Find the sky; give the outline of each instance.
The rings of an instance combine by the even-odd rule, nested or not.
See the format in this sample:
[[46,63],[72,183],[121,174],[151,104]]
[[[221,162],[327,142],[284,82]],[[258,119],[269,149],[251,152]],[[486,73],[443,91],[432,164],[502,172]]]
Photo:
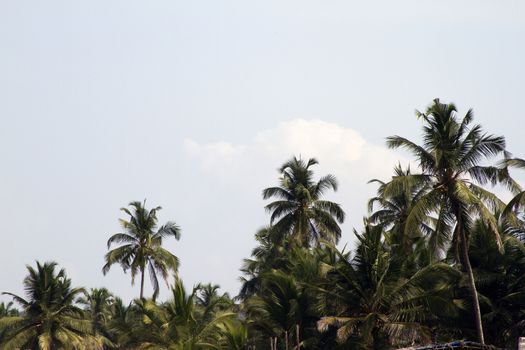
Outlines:
[[[238,292],[241,263],[255,245],[253,234],[270,221],[260,194],[263,188],[277,184],[279,166],[294,155],[319,160],[315,175],[334,174],[340,181],[340,190],[325,197],[341,204],[347,213],[341,244],[353,242],[352,229],[361,227],[367,201],[376,189],[366,181],[375,178],[387,180],[394,165],[411,161],[407,154],[386,149],[385,137],[397,134],[419,141],[421,124],[414,115],[414,109],[424,110],[435,97],[456,104],[461,114],[473,107],[476,119],[488,132],[505,136],[510,152],[525,158],[522,103],[525,99],[525,2],[518,0],[285,1],[281,0],[137,1],[56,1],[0,0],[0,290],[22,294],[26,265],[52,260],[65,268],[74,285],[88,288],[105,286],[128,301],[139,295],[138,284],[131,286],[129,277],[117,265],[104,277],[101,271],[110,235],[120,231],[118,219],[126,217],[118,210],[132,201],[146,199],[148,207],[160,205],[159,224],[172,219],[183,228],[181,241],[167,240],[164,245],[181,259],[180,275],[188,286],[201,282],[213,282],[234,295]],[[167,286],[163,286],[161,297],[167,297]]]

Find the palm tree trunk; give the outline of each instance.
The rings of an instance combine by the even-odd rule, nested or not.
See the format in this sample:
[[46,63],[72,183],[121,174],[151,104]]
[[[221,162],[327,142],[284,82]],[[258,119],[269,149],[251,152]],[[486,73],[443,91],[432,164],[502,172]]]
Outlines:
[[469,283],[469,288],[471,292],[473,303],[476,326],[478,337],[479,344],[485,345],[484,338],[483,329],[480,308],[478,295],[477,290],[475,285],[475,281],[473,273],[468,254],[468,244],[463,229],[459,227],[461,243],[462,243],[462,251],[463,255],[464,265],[467,271]]
[[285,350],[289,350],[289,342],[288,331],[285,331]]
[[141,278],[140,295],[140,299],[143,300],[144,288],[144,282],[145,272],[143,267],[141,270]]

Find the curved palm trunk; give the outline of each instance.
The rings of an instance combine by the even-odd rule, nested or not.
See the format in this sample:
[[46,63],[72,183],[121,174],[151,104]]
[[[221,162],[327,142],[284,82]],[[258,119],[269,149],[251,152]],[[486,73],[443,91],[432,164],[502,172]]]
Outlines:
[[469,287],[472,297],[475,318],[476,328],[478,336],[478,341],[483,345],[485,344],[484,339],[483,329],[478,295],[477,290],[475,285],[475,281],[473,273],[468,254],[468,244],[464,233],[462,228],[458,226],[461,241],[462,245],[462,249],[464,264],[467,272],[469,283]]

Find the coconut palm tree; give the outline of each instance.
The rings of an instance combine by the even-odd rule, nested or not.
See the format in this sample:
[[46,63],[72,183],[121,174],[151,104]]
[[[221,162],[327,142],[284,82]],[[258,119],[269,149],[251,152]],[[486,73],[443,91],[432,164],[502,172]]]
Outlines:
[[[511,219],[512,222],[516,224],[515,218],[517,219],[514,214],[518,213],[518,212],[523,210],[525,203],[525,191],[520,191],[516,193],[514,197],[509,201],[504,211],[503,210],[503,215],[505,219]],[[525,169],[525,160],[520,158],[512,158],[505,160],[504,164],[508,166],[521,169]]]
[[110,341],[111,335],[108,329],[108,326],[112,316],[112,309],[114,298],[112,294],[105,288],[101,288],[99,289],[95,288],[90,290],[90,292],[79,298],[77,302],[82,305],[84,305],[84,310],[87,318],[91,321],[93,330],[98,342],[110,347],[114,347],[114,344]]
[[276,342],[280,343],[280,347],[286,350],[294,348],[296,344],[302,344],[301,339],[297,337],[301,332],[306,324],[312,323],[315,318],[314,299],[311,297],[307,288],[299,284],[291,273],[277,270],[274,270],[264,274],[262,289],[258,295],[248,299],[246,303],[248,313],[254,321],[254,326]]
[[289,250],[277,239],[275,239],[275,231],[271,226],[260,229],[254,236],[259,245],[251,251],[252,259],[244,259],[241,270],[245,276],[239,278],[242,284],[240,292],[238,297],[243,300],[255,294],[260,291],[263,274],[272,270],[283,268],[286,264],[289,254]]
[[405,228],[407,219],[410,212],[413,207],[428,190],[426,183],[415,181],[410,177],[411,173],[410,167],[404,169],[399,165],[394,168],[394,178],[403,177],[406,179],[401,185],[396,187],[397,191],[394,194],[393,191],[385,192],[390,188],[390,184],[377,179],[373,179],[368,183],[375,183],[379,184],[377,195],[369,200],[368,204],[371,215],[368,219],[371,224],[376,224],[382,226],[385,230],[386,242],[394,251],[396,256],[399,256],[405,259],[407,254],[411,253],[424,236],[428,236],[433,252],[445,249],[445,242],[436,242],[436,239],[443,238],[444,234],[436,235],[432,226],[433,218],[429,217],[422,221],[417,229],[405,235]]
[[117,349],[129,349],[128,345],[133,344],[138,344],[139,336],[137,329],[142,324],[143,316],[140,312],[136,304],[132,303],[127,305],[119,298],[116,296],[111,306],[111,316],[107,327],[111,341],[115,344]]
[[460,276],[454,269],[443,263],[437,263],[426,266],[413,275],[407,276],[397,259],[393,259],[382,238],[384,233],[381,226],[373,226],[365,222],[365,228],[362,234],[355,232],[358,242],[354,257],[347,253],[339,252],[335,246],[330,245],[326,246],[335,252],[339,258],[328,270],[327,279],[321,290],[325,296],[325,304],[322,308],[325,315],[318,321],[318,329],[323,333],[332,328],[337,328],[337,338],[340,343],[352,344],[351,348],[380,350],[388,348],[392,345],[400,347],[417,342],[428,342],[431,338],[431,332],[428,323],[436,318],[437,313],[453,310],[454,306],[450,298],[452,288]]
[[0,305],[0,319],[1,317],[12,316],[17,316],[19,315],[19,311],[15,308],[13,306],[13,302],[7,302],[9,303],[1,302]]
[[140,298],[144,299],[144,279],[147,268],[154,291],[153,297],[156,298],[159,292],[158,273],[166,282],[169,272],[176,272],[178,268],[178,258],[170,252],[162,247],[163,239],[169,237],[179,240],[181,235],[180,228],[173,222],[168,222],[157,229],[157,213],[161,208],[160,206],[147,211],[145,207],[145,203],[135,202],[129,203],[132,209],[122,208],[120,209],[129,216],[129,220],[119,219],[124,232],[112,235],[107,242],[108,250],[114,244],[123,244],[104,255],[106,263],[102,270],[105,275],[113,264],[120,264],[124,271],[130,270],[133,284],[137,273],[141,276],[140,289]]
[[137,307],[143,315],[144,322],[138,331],[140,340],[135,345],[142,349],[169,350],[193,350],[211,348],[215,348],[220,341],[221,332],[219,325],[232,319],[236,315],[228,311],[220,311],[215,308],[219,305],[213,302],[205,306],[198,306],[197,301],[197,295],[201,286],[197,286],[188,294],[181,280],[177,279],[172,289],[172,298],[167,302],[159,305],[152,300],[137,300]]
[[37,262],[36,268],[27,265],[28,275],[24,280],[24,288],[26,292],[26,298],[10,293],[2,293],[11,296],[22,307],[22,316],[3,317],[0,322],[0,328],[4,329],[0,343],[0,348],[4,350],[27,349],[51,350],[58,349],[70,350],[75,349],[87,349],[86,343],[90,343],[91,349],[101,349],[102,345],[93,337],[90,321],[83,318],[83,311],[74,304],[78,296],[85,291],[81,288],[71,288],[71,281],[67,276],[64,269],[56,271],[57,264],[53,262],[47,262],[43,264]]
[[345,214],[340,205],[323,199],[324,192],[331,189],[336,191],[338,187],[337,179],[332,175],[326,175],[318,181],[314,181],[312,166],[318,164],[317,159],[311,158],[307,162],[294,157],[279,168],[281,176],[279,186],[263,189],[263,199],[277,198],[277,200],[268,204],[265,209],[271,213],[271,223],[282,238],[290,237],[296,245],[308,247],[313,243],[318,244],[321,238],[335,243],[339,240],[341,233],[340,224],[345,220]]
[[250,349],[250,347],[247,348],[246,345],[248,342],[248,329],[243,323],[238,320],[232,320],[225,321],[218,325],[220,331],[221,337],[220,343],[218,349],[225,350],[243,350]]
[[[515,190],[515,184],[510,177],[506,168],[486,164],[495,156],[505,155],[505,141],[503,137],[485,134],[480,125],[471,125],[474,113],[470,109],[462,119],[458,118],[456,108],[453,104],[445,104],[436,99],[427,109],[425,113],[417,112],[418,118],[423,120],[423,144],[419,145],[401,136],[392,136],[387,138],[387,145],[391,148],[404,148],[413,153],[417,160],[421,173],[395,177],[385,189],[385,193],[396,193],[399,187],[408,180],[423,184],[427,190],[412,208],[406,220],[405,235],[415,231],[431,214],[438,218],[435,224],[438,234],[445,235],[452,231],[452,241],[456,248],[458,259],[460,250],[462,254],[461,262],[469,277],[469,282],[479,342],[484,343],[483,329],[475,281],[468,255],[468,237],[474,218],[478,217],[488,225],[499,248],[503,248],[497,225],[497,221],[493,214],[495,209],[502,210],[503,202],[495,195],[481,186],[488,184],[502,183]],[[448,225],[453,228],[445,229]]]
[[482,317],[487,330],[487,337],[491,344],[505,348],[517,348],[516,342],[519,336],[525,334],[525,244],[515,236],[513,227],[505,223],[500,228],[505,249],[505,254],[500,254],[487,225],[478,220],[474,224],[469,242],[469,256],[475,273],[483,311]]

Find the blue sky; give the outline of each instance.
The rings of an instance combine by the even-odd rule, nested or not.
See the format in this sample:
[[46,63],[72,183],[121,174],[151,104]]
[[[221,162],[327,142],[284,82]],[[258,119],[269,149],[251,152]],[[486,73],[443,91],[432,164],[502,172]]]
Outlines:
[[365,182],[371,178],[386,178],[397,161],[407,162],[406,155],[385,150],[384,137],[397,133],[418,140],[420,125],[412,112],[426,107],[435,97],[456,103],[462,113],[472,106],[477,120],[488,132],[505,135],[510,151],[525,158],[525,141],[522,128],[525,72],[525,5],[520,1],[164,1],[0,1],[0,183],[1,253],[0,290],[21,293],[26,264],[39,260],[55,260],[67,269],[75,284],[89,287],[106,286],[128,300],[139,293],[117,266],[104,278],[101,272],[106,239],[118,229],[119,208],[134,200],[147,199],[149,205],[163,205],[160,221],[175,220],[183,229],[181,242],[165,242],[182,261],[181,275],[188,284],[211,281],[236,294],[241,258],[249,256],[255,231],[268,222],[259,193],[277,180],[276,168],[294,154],[319,158],[318,174],[333,173],[340,179],[341,191],[328,197],[341,203],[348,212],[342,242],[352,242],[351,228],[358,227],[366,211],[366,200],[375,189]]

